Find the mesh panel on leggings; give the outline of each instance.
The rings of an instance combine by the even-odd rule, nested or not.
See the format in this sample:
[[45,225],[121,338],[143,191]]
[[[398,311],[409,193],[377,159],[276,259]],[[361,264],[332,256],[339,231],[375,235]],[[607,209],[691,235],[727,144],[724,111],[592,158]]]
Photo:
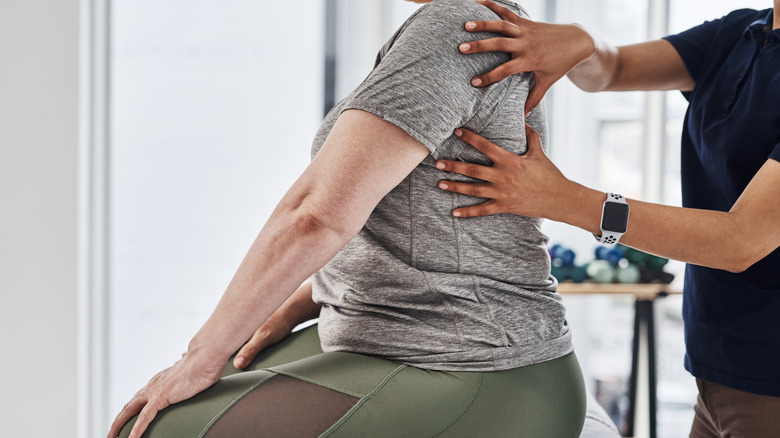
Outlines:
[[241,399],[217,421],[207,433],[204,438],[233,438],[238,437],[255,438],[278,437],[316,437],[326,430],[357,403],[359,399],[320,386],[281,375],[277,375]]

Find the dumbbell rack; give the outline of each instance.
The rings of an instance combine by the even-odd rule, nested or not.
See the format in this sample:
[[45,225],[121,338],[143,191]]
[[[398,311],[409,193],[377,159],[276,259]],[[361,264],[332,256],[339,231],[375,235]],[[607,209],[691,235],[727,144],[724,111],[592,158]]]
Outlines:
[[627,421],[627,428],[623,436],[633,436],[635,419],[638,382],[639,348],[642,333],[646,335],[647,350],[649,413],[649,438],[656,438],[657,388],[655,341],[654,302],[658,299],[670,295],[683,293],[672,289],[669,284],[654,283],[646,284],[619,284],[575,283],[565,282],[559,284],[558,293],[566,295],[632,295],[635,299],[635,314],[632,351],[629,397],[630,402]]

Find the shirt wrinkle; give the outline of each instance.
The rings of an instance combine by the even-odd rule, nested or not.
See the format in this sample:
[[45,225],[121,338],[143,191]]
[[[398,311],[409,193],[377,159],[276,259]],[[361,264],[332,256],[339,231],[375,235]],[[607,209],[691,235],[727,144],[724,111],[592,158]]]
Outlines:
[[[486,88],[473,88],[469,82],[479,72],[490,71],[510,58],[505,54],[462,55],[457,49],[458,41],[468,41],[492,35],[468,33],[462,25],[468,20],[494,19],[496,14],[473,0],[438,0],[421,7],[382,48],[376,66],[363,83],[328,114],[313,144],[313,156],[318,151],[341,112],[351,107],[370,112],[403,129],[431,152],[403,181],[380,201],[357,236],[314,276],[313,300],[323,305],[319,327],[323,351],[345,351],[373,355],[422,368],[449,371],[479,371],[507,369],[552,360],[572,352],[570,329],[564,323],[565,307],[550,282],[550,266],[545,237],[533,219],[509,214],[460,219],[451,215],[454,209],[483,203],[482,199],[440,190],[436,185],[443,179],[464,180],[435,168],[436,158],[485,162],[486,157],[452,134],[461,125],[519,154],[526,150],[523,112],[533,76],[529,74],[517,75]],[[543,111],[535,111],[528,121],[546,143],[546,125]],[[423,78],[423,88],[408,86]],[[521,14],[515,4],[502,2]]]

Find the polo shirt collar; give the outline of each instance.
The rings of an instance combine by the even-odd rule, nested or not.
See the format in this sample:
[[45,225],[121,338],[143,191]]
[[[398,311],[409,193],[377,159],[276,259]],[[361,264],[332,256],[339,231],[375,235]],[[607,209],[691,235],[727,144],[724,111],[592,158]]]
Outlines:
[[780,29],[772,31],[773,21],[773,9],[769,9],[765,16],[761,17],[749,24],[743,33],[744,38],[748,38],[752,37],[753,39],[762,41],[767,38],[768,34],[774,34],[775,38],[780,37]]

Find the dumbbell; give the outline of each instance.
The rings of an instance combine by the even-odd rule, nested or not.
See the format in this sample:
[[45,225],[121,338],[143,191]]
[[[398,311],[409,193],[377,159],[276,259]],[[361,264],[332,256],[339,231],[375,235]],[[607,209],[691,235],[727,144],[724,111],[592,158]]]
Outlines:
[[549,248],[549,252],[552,262],[551,274],[560,282],[569,280],[576,283],[583,283],[587,278],[586,267],[575,265],[576,253],[572,250],[560,244],[555,244]]
[[640,276],[640,281],[643,283],[650,283],[658,281],[665,284],[669,284],[673,281],[675,277],[673,274],[660,270],[655,269],[648,266],[639,266]]
[[641,279],[641,272],[637,265],[633,264],[629,264],[626,266],[618,269],[616,275],[616,279],[618,283],[627,284],[634,284],[638,283]]
[[550,257],[554,261],[558,260],[562,266],[573,266],[576,255],[574,251],[559,244],[554,244],[556,245],[551,246],[549,250]]
[[640,267],[645,266],[657,271],[663,271],[663,267],[668,263],[668,259],[649,254],[623,245],[618,245],[622,249],[624,256],[630,263],[634,263]]
[[617,271],[615,267],[607,260],[599,259],[600,260],[595,260],[588,265],[586,271],[588,276],[592,282],[602,284],[607,283],[611,283],[614,281]]
[[584,266],[577,266],[573,265],[569,266],[565,266],[553,264],[551,271],[551,273],[560,283],[569,280],[575,283],[583,283],[588,277],[586,269]]
[[595,250],[595,256],[597,260],[606,260],[614,267],[618,266],[620,262],[624,257],[624,253],[622,249],[617,246],[612,248],[604,246],[598,246]]

